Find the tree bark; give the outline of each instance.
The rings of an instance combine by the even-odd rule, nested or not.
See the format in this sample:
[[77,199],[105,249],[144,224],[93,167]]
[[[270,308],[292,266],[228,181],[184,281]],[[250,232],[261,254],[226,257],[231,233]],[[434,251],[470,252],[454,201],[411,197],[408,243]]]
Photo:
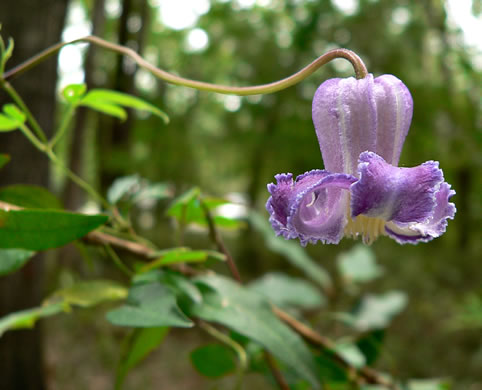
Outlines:
[[[117,32],[118,42],[120,45],[132,47],[142,56],[149,24],[149,5],[147,0],[122,0],[122,13],[119,19]],[[127,119],[121,122],[117,120],[110,121],[111,125],[108,131],[109,137],[103,136],[100,141],[102,149],[107,156],[111,149],[117,149],[128,148],[130,136],[130,131],[133,125],[132,109],[127,109],[128,115]],[[114,90],[130,94],[135,94],[136,90],[134,81],[135,71],[138,67],[124,56],[118,54],[112,88]],[[107,188],[118,176],[126,173],[111,171],[105,168],[105,161],[101,161],[101,180],[102,188]],[[129,19],[135,16],[140,18],[140,28],[136,31],[129,31]]]
[[[10,68],[60,40],[64,22],[67,0],[15,0],[0,1],[0,11],[2,27],[1,35],[5,38],[11,37],[16,41],[13,57],[6,67]],[[25,330],[9,332],[0,338],[0,389],[17,390],[39,390],[46,389],[43,362],[41,329],[38,325],[34,330]],[[13,160],[0,172],[0,185],[24,183],[48,186],[48,164],[45,156],[41,155],[19,132],[1,133],[0,152],[10,154]],[[54,124],[55,89],[56,83],[56,59],[54,58],[31,70],[11,83],[24,99],[44,130],[49,134]],[[39,305],[43,295],[43,268],[41,256],[37,256],[18,273],[0,279],[0,317],[12,312]],[[0,106],[9,101],[5,93],[0,92]]]

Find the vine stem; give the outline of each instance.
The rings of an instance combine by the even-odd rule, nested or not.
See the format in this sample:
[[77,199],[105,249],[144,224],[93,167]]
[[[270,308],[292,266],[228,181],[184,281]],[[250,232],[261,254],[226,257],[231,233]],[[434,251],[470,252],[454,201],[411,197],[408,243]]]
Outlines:
[[365,78],[368,74],[366,67],[361,59],[357,54],[350,50],[341,48],[330,50],[296,73],[281,80],[266,84],[253,86],[241,87],[226,86],[188,79],[173,74],[156,67],[141,57],[138,53],[131,49],[105,40],[96,36],[91,35],[66,42],[57,43],[21,64],[8,71],[3,74],[3,80],[9,80],[17,76],[34,67],[49,57],[56,53],[65,46],[78,43],[87,42],[127,56],[134,60],[140,67],[150,72],[158,78],[175,85],[180,85],[200,90],[214,92],[222,94],[232,94],[242,96],[273,93],[285,89],[298,83],[309,76],[322,66],[335,59],[339,58],[343,58],[349,61],[353,65],[357,79]]
[[134,272],[125,265],[117,254],[114,250],[109,244],[105,244],[104,247],[106,251],[113,261],[116,266],[127,276],[131,279],[134,275]]
[[84,190],[97,201],[103,205],[106,210],[111,210],[113,206],[99,194],[97,192],[94,188],[80,177],[68,169],[60,160],[50,148],[47,148],[45,152],[51,161],[58,167],[75,183]]
[[241,276],[238,270],[235,262],[232,256],[227,248],[224,243],[219,233],[216,228],[214,220],[205,202],[201,198],[200,203],[208,223],[208,227],[211,240],[215,243],[219,251],[225,255],[227,264],[233,277],[238,283],[242,284]]
[[21,97],[11,85],[11,84],[4,79],[0,79],[0,86],[9,94],[12,99],[26,115],[27,119],[31,126],[33,130],[42,142],[46,142],[47,138],[39,123],[37,121]]

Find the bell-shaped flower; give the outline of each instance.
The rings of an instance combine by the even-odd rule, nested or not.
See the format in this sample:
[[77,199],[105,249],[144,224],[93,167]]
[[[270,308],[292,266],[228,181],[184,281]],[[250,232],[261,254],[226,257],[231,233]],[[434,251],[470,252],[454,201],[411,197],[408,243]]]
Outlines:
[[412,119],[413,103],[409,90],[400,80],[390,74],[374,78],[370,73],[367,77],[358,80],[354,78],[326,80],[317,90],[313,102],[313,119],[326,170],[314,170],[299,176],[294,180],[291,174],[280,174],[275,176],[277,183],[267,185],[271,196],[265,205],[270,214],[270,221],[277,235],[281,235],[288,239],[299,238],[303,246],[309,242],[338,243],[343,236],[362,237],[364,242],[370,244],[380,235],[388,235],[400,243],[413,243],[430,241],[445,232],[448,217],[453,219],[456,209],[449,200],[455,193],[445,181],[437,162],[429,161],[413,168],[397,168],[402,147]]

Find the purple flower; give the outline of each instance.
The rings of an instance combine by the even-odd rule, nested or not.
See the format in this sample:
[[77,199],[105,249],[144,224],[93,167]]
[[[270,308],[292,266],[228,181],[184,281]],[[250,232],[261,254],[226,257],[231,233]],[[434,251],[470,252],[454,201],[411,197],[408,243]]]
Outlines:
[[455,193],[445,181],[437,162],[429,161],[412,168],[397,168],[402,147],[412,119],[413,103],[409,90],[400,80],[391,75],[384,75],[374,79],[371,74],[360,80],[354,78],[326,80],[317,90],[313,102],[313,119],[326,170],[312,170],[293,180],[292,174],[280,174],[275,176],[277,183],[267,185],[271,196],[265,205],[270,215],[270,221],[277,235],[281,235],[288,239],[299,238],[302,245],[319,242],[337,244],[343,236],[357,237],[361,235],[365,243],[370,244],[380,235],[388,235],[401,244],[431,241],[445,232],[448,218],[453,219],[456,209],[449,200]]

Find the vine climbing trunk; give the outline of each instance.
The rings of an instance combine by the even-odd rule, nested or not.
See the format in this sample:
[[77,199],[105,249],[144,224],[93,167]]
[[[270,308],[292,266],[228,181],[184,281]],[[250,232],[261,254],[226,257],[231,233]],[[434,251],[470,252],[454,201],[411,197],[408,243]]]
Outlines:
[[[10,1],[0,1],[0,22],[2,26],[1,34],[5,38],[12,37],[15,41],[14,57],[6,68],[14,66],[50,45],[59,41],[64,24],[67,0],[16,0],[14,4]],[[17,390],[42,390],[46,388],[44,371],[41,326],[34,329],[9,332],[0,338],[0,389]],[[13,160],[1,170],[0,185],[6,185],[18,183],[48,186],[48,164],[46,158],[17,132],[3,134],[0,148],[0,152],[10,154]],[[47,134],[53,129],[57,61],[52,58],[34,70],[25,74],[13,82],[15,88],[28,101],[29,107]],[[7,277],[0,278],[0,317],[12,312],[39,305],[43,295],[43,265],[41,256],[37,256],[19,272]],[[0,93],[0,105],[5,104],[8,100],[5,94]]]

